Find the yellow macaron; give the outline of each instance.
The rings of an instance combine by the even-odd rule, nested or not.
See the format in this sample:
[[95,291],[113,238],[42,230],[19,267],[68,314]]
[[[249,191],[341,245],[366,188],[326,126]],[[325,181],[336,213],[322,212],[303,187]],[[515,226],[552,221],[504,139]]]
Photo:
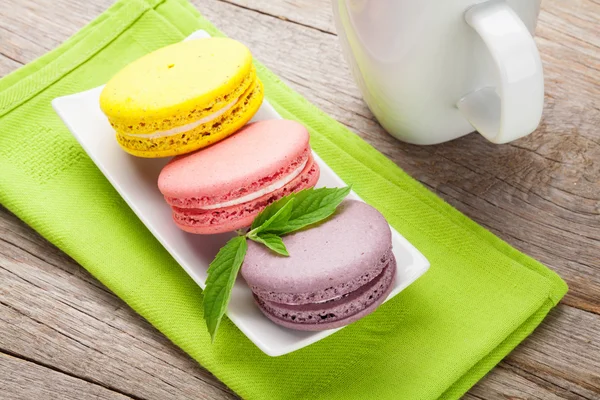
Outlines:
[[152,158],[184,154],[207,146],[227,137],[247,123],[258,110],[264,97],[264,90],[253,65],[250,51],[242,44],[229,38],[207,38],[186,41],[164,47],[133,62],[120,71],[107,83],[100,96],[100,107],[115,130],[118,142],[124,150],[136,156]]

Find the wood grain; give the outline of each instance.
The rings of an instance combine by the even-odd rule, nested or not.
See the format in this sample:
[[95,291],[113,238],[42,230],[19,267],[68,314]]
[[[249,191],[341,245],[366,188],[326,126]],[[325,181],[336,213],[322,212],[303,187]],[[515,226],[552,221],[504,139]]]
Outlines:
[[123,400],[131,398],[101,386],[91,383],[45,368],[34,363],[0,353],[0,391],[3,400],[33,399],[40,399],[51,400],[55,399],[68,400],[92,399],[103,400]]
[[[572,287],[565,300],[534,334],[467,394],[466,399],[600,399],[600,107],[600,3],[590,0],[544,0],[536,39],[542,55],[546,76],[546,105],[543,123],[533,135],[506,146],[491,145],[478,135],[470,135],[445,145],[421,147],[399,143],[384,132],[366,107],[342,59],[333,26],[329,2],[313,0],[282,1],[208,0],[193,3],[225,33],[248,44],[255,56],[316,105],[349,127],[450,203],[516,247],[558,271]],[[4,209],[0,209],[0,349],[11,356],[0,355],[0,394],[4,385],[23,386],[23,382],[34,382],[35,393],[13,388],[9,395],[16,399],[51,398],[54,381],[65,387],[64,399],[74,390],[100,398],[162,399],[167,398],[236,398],[232,392],[173,345],[74,262]],[[0,9],[0,77],[52,49],[104,10],[112,1],[81,2],[69,0],[4,0]],[[1,373],[8,364],[11,374]]]
[[590,399],[556,386],[544,381],[531,381],[529,377],[527,378],[515,373],[513,369],[503,363],[494,369],[494,374],[488,375],[484,381],[486,384],[478,384],[463,398],[466,400],[479,400],[483,399],[490,400],[522,399],[535,400],[556,400],[560,399],[581,400]]
[[558,395],[570,394],[566,398],[577,396],[588,399],[600,399],[600,343],[598,339],[600,330],[600,318],[595,314],[567,306],[559,305],[547,318],[534,334],[524,341],[522,345],[516,348],[502,363],[507,369],[520,376],[548,389]]

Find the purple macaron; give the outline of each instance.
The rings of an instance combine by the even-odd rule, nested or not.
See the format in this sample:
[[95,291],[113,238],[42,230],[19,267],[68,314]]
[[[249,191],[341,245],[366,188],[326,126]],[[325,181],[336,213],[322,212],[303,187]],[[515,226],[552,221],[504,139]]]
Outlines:
[[375,310],[386,298],[391,291],[396,273],[396,261],[392,252],[391,231],[385,219],[377,210],[365,203],[353,200],[345,200],[333,216],[316,226],[282,237],[290,257],[280,256],[261,245],[250,241],[241,272],[254,294],[255,299],[262,312],[275,323],[293,329],[312,331],[341,327],[359,319]]

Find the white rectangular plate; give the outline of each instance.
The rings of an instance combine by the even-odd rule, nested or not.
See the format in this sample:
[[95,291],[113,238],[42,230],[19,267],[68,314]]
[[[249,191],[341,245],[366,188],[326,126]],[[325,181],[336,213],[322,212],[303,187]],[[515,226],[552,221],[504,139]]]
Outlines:
[[[208,236],[185,233],[177,228],[172,219],[171,211],[157,187],[158,176],[163,166],[168,162],[169,158],[147,159],[134,157],[122,150],[117,143],[113,129],[99,107],[99,97],[102,86],[87,91],[54,99],[52,105],[58,114],[89,156],[149,230],[201,288],[205,287],[208,266],[220,248],[232,235],[226,234]],[[278,326],[263,316],[255,304],[250,290],[240,276],[235,284],[227,312],[228,317],[245,335],[263,351],[270,356],[279,356],[307,346],[334,333],[337,329],[315,332],[295,331]],[[425,257],[392,227],[393,252],[397,261],[397,274],[393,290],[385,301],[394,297],[427,271],[429,263]],[[346,185],[318,155],[313,154],[321,170],[318,187],[342,187]],[[266,99],[252,121],[281,118]],[[189,38],[206,38],[205,32],[197,32]],[[360,199],[353,191],[348,198]]]

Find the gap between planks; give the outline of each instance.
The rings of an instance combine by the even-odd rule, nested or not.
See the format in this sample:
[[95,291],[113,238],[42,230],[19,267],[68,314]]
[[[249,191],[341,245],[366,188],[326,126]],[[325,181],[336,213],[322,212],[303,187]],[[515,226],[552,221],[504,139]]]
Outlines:
[[[76,398],[88,398],[80,396],[94,396],[99,399],[122,399],[145,400],[130,393],[123,392],[115,388],[109,387],[100,382],[95,381],[76,375],[53,366],[24,356],[5,349],[0,348],[0,372],[4,379],[0,380],[0,393],[22,397],[26,393],[33,395],[39,395],[42,390],[42,384],[47,395],[53,398],[66,398],[65,388],[74,390]],[[17,375],[11,379],[11,375],[15,375],[15,371],[19,371],[19,375],[27,374],[27,382],[19,384]],[[9,378],[11,385],[3,387]],[[41,385],[34,385],[38,380]]]

